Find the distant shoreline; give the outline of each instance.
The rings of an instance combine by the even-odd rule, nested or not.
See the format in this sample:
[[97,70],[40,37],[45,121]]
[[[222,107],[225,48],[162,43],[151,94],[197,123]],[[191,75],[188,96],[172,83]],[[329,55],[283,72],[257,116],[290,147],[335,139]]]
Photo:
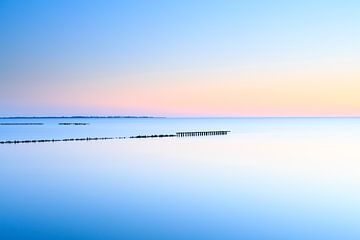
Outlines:
[[106,119],[110,118],[111,119],[130,118],[138,119],[139,118],[166,118],[164,117],[146,116],[17,116],[15,117],[0,117],[0,119],[79,119],[83,118],[90,119],[88,118],[101,119]]
[[12,126],[27,125],[44,125],[44,123],[0,123],[0,126]]
[[13,119],[169,119],[173,118],[180,119],[290,119],[323,119],[346,118],[360,118],[360,114],[359,116],[240,116],[236,117],[232,116],[227,117],[225,116],[190,116],[184,117],[186,116],[172,116],[168,117],[160,116],[19,116],[1,117],[0,115],[0,120]]

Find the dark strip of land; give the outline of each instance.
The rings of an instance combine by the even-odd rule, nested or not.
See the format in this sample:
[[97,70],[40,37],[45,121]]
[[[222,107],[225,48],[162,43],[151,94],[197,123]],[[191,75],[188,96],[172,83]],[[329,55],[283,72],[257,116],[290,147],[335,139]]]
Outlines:
[[10,117],[0,117],[0,119],[85,119],[83,118],[90,119],[101,119],[112,118],[110,119],[117,118],[159,118],[166,118],[164,117],[145,116],[14,116]]
[[42,125],[45,123],[0,123],[0,125],[8,126],[15,125]]

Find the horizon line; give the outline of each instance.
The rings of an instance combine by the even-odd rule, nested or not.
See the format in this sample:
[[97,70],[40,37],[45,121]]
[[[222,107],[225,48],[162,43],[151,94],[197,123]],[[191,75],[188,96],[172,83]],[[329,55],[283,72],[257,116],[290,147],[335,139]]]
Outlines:
[[360,115],[341,115],[319,116],[313,115],[315,116],[308,115],[310,116],[285,116],[287,115],[281,116],[162,116],[140,115],[70,115],[66,116],[67,115],[63,116],[0,116],[0,119],[23,119],[36,118],[41,119],[50,118],[56,119],[67,118],[360,118]]

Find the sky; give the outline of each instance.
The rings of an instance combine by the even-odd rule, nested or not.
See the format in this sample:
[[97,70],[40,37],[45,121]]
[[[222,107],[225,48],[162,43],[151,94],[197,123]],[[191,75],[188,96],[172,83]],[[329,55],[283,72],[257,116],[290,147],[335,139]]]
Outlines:
[[53,0],[0,0],[0,116],[123,115],[231,117],[252,116],[360,116],[360,1],[342,1],[322,0],[285,1],[275,0],[233,1],[189,0],[159,1],[133,0],[129,1]]

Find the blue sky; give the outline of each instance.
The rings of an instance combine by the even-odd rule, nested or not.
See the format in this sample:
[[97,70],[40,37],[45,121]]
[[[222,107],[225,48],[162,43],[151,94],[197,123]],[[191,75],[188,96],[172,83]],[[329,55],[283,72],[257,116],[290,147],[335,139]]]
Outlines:
[[[0,26],[2,34],[0,41],[1,84],[0,95],[0,115],[108,113],[161,114],[194,114],[182,110],[177,113],[160,106],[155,110],[146,106],[149,99],[139,99],[135,107],[127,100],[113,98],[117,103],[107,108],[106,101],[100,106],[92,106],[92,101],[85,105],[86,96],[95,95],[96,86],[102,87],[103,94],[114,95],[113,89],[119,89],[119,94],[135,82],[142,88],[163,85],[184,85],[201,84],[214,70],[225,71],[224,75],[240,76],[249,65],[256,73],[275,68],[279,71],[293,71],[291,66],[295,66],[294,72],[306,72],[308,68],[318,66],[325,74],[329,70],[337,70],[339,85],[344,67],[354,80],[358,75],[359,49],[360,2],[354,1],[75,1],[17,1],[3,0],[0,4]],[[177,77],[179,72],[202,73],[201,77],[192,79],[189,84],[189,77]],[[244,89],[241,84],[242,79],[239,77],[229,82],[229,89],[234,88]],[[227,115],[221,109],[209,109],[209,116],[218,112]],[[232,115],[242,115],[243,108],[228,112]],[[264,80],[257,76],[254,84],[260,84]],[[74,104],[61,101],[66,98],[71,99]],[[131,86],[131,90],[135,95],[138,89]],[[155,77],[140,77],[148,74],[155,74]],[[309,73],[306,77],[317,79]],[[151,89],[160,94],[161,90]],[[275,74],[268,79],[277,78]],[[220,84],[228,79],[221,79]],[[45,92],[49,95],[40,97]],[[319,96],[323,94],[319,88]]]

